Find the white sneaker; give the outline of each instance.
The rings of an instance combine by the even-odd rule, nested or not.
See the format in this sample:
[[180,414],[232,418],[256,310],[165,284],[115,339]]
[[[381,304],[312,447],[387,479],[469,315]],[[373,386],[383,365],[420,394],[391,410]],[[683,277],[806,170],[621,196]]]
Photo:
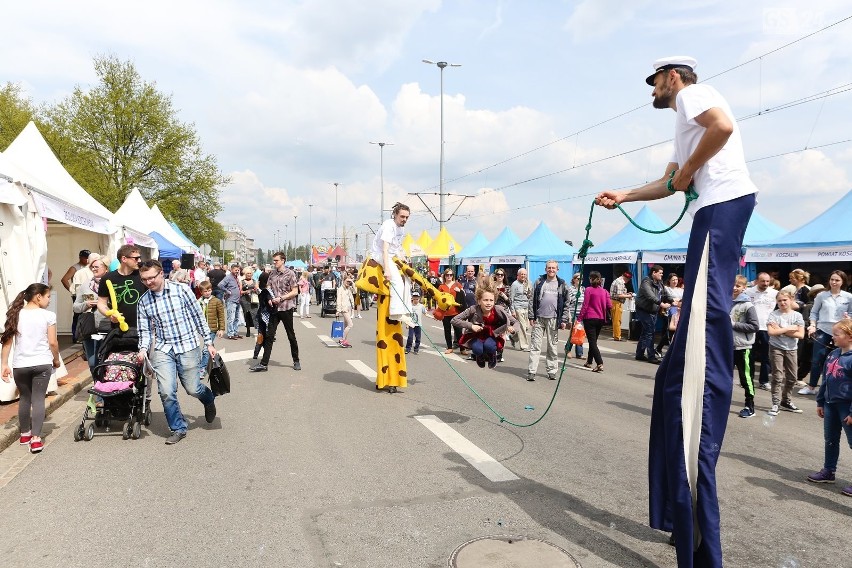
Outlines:
[[775,403],[767,413],[768,415],[773,416],[777,416],[779,412],[779,405],[776,404]]
[[800,390],[799,389],[798,394],[803,395],[813,395],[817,394],[817,390],[810,387],[811,386],[806,386]]

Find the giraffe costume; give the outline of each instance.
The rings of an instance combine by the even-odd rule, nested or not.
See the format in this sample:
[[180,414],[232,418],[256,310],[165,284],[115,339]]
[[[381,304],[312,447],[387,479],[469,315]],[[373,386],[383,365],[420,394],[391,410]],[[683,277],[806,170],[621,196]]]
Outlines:
[[[407,375],[402,324],[398,321],[389,318],[390,298],[390,290],[384,279],[383,267],[373,259],[369,259],[361,266],[356,284],[358,288],[378,296],[376,341],[377,365],[376,390],[387,388],[391,393],[396,392],[397,387],[407,387]],[[425,278],[410,266],[396,257],[392,257],[402,275],[419,284],[422,288],[424,297],[435,299],[438,309],[445,310],[456,304],[454,295],[439,291]]]

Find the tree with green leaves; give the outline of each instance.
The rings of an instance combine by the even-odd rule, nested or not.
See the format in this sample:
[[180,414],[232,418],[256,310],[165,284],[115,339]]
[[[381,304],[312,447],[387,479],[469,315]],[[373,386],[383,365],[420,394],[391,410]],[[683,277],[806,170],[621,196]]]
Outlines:
[[93,60],[98,83],[88,90],[78,85],[67,98],[46,110],[47,139],[70,174],[109,210],[116,211],[133,187],[137,188],[151,205],[157,204],[164,215],[179,226],[196,245],[207,243],[215,246],[225,235],[215,216],[222,210],[219,201],[220,188],[231,181],[219,171],[214,156],[204,153],[193,124],[182,123],[178,118],[170,96],[159,91],[154,83],[143,80],[132,62],[120,60],[113,56],[98,56]]
[[35,119],[37,111],[31,100],[22,94],[20,86],[9,82],[0,87],[0,151],[4,151],[31,120]]

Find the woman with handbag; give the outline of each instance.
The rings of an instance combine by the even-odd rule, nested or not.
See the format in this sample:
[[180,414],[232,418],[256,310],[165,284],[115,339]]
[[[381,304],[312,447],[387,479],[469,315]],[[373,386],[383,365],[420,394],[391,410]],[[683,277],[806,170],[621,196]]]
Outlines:
[[107,267],[103,260],[99,258],[90,261],[89,268],[94,276],[79,287],[73,307],[73,311],[78,314],[78,336],[83,338],[84,351],[91,373],[94,374],[94,369],[97,362],[97,350],[100,338],[98,331],[104,317],[97,308],[98,290],[101,279],[107,272]]
[[258,292],[257,285],[253,277],[253,270],[248,266],[243,272],[243,278],[241,282],[240,303],[245,320],[246,333],[246,337],[251,337],[250,330],[252,326],[257,327],[255,321],[258,304]]
[[593,372],[603,372],[603,360],[597,344],[598,337],[605,322],[607,312],[612,309],[612,304],[610,293],[601,287],[602,281],[601,273],[592,270],[589,275],[589,286],[585,289],[584,300],[578,318],[584,327],[589,345],[589,351],[584,368],[592,368],[592,360],[597,364]]
[[337,288],[336,299],[337,316],[342,316],[344,324],[343,336],[338,342],[341,347],[348,348],[353,347],[347,340],[348,334],[353,326],[353,316],[355,304],[353,280],[351,276],[346,275],[343,283]]

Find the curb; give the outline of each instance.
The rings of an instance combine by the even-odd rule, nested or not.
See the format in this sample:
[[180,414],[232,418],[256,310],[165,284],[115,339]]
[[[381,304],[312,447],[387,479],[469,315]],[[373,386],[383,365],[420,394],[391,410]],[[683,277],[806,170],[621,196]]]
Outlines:
[[[77,376],[78,380],[71,384],[60,386],[57,394],[52,397],[48,397],[45,412],[45,419],[66,402],[92,383],[92,379],[91,375],[87,370]],[[0,452],[19,440],[20,433],[20,428],[18,422],[17,415],[9,420],[2,428],[0,432]]]

